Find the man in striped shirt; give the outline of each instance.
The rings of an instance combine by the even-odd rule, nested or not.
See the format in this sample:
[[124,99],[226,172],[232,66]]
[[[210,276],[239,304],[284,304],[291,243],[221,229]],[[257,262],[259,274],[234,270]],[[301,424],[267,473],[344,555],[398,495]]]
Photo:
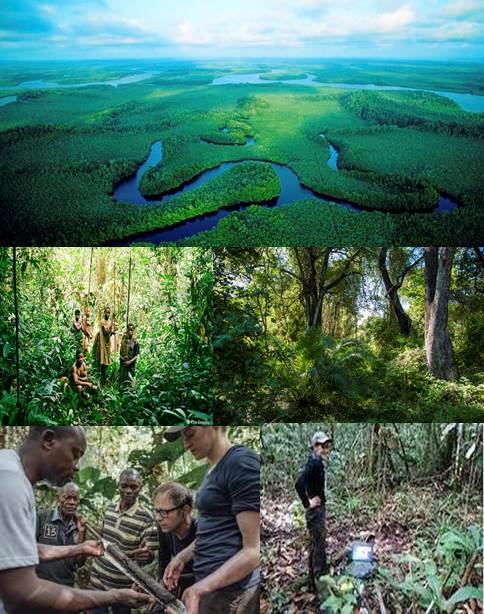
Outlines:
[[[136,469],[124,469],[120,476],[118,489],[120,497],[118,502],[110,504],[106,510],[102,532],[105,539],[115,545],[125,554],[142,566],[151,562],[158,547],[158,535],[152,514],[148,508],[143,506],[137,501],[142,485],[142,478]],[[104,556],[97,559],[91,568],[90,587],[100,590],[108,590],[112,588],[130,588],[133,582]],[[129,614],[130,609],[123,606],[114,605],[112,609],[113,614]],[[91,614],[108,614],[108,608],[99,608],[90,610]]]

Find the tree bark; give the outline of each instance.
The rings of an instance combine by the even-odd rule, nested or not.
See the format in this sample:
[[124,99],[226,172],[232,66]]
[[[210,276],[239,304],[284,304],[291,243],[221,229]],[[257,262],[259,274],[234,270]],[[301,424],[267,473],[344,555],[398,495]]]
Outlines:
[[297,279],[301,289],[300,297],[305,308],[306,320],[306,326],[308,330],[320,330],[322,326],[323,303],[329,291],[338,285],[347,277],[353,274],[352,266],[353,262],[360,253],[356,250],[352,255],[348,255],[342,270],[334,278],[328,279],[330,275],[330,257],[334,250],[330,248],[293,248],[297,269],[297,273],[283,269],[287,273]]
[[387,265],[387,260],[388,248],[381,248],[379,252],[378,263],[379,268],[386,291],[386,296],[397,319],[399,325],[400,333],[405,336],[409,336],[411,329],[411,319],[405,311],[401,303],[398,291],[401,284],[393,283],[390,277]]
[[445,380],[457,380],[459,375],[457,367],[454,359],[452,345],[448,330],[448,305],[451,277],[455,248],[445,247],[426,247],[425,252],[425,345],[428,367],[430,372],[434,377]]
[[[21,404],[20,399],[20,376],[19,353],[19,319],[18,300],[17,277],[17,248],[13,246],[13,286],[14,300],[15,322],[16,351],[16,374],[17,384],[16,388],[17,394],[17,400],[16,405],[19,409]],[[21,418],[21,422],[24,423],[25,417],[22,413]]]

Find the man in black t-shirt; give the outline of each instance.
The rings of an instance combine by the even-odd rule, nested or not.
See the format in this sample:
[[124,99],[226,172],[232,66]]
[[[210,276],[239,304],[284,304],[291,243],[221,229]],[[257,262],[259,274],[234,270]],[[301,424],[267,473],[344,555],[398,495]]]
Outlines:
[[[42,544],[58,546],[73,545],[83,542],[85,537],[85,520],[75,514],[80,500],[80,493],[79,488],[74,482],[69,482],[59,489],[57,506],[51,510],[42,510],[37,513],[37,542]],[[47,562],[41,562],[36,569],[38,577],[67,586],[74,587],[76,569],[86,561],[82,556],[64,559]]]
[[324,462],[329,456],[332,446],[332,440],[323,432],[316,432],[311,439],[312,451],[295,485],[296,489],[306,511],[306,521],[310,536],[309,569],[309,576],[312,589],[316,590],[316,579],[328,573],[326,554],[325,505],[325,477]]
[[[154,510],[158,526],[159,544],[159,578],[161,583],[165,571],[172,558],[191,544],[195,540],[197,522],[191,515],[193,503],[192,493],[183,485],[172,481],[159,486],[154,494]],[[179,579],[178,585],[173,592],[179,599],[184,591],[195,582],[192,561],[189,561]],[[155,613],[166,611],[160,605],[150,612]]]
[[210,467],[197,493],[196,504],[198,515],[195,541],[172,559],[165,571],[163,581],[168,588],[175,587],[187,562],[193,560],[195,584],[184,591],[182,598],[190,614],[257,614],[259,609],[260,555],[260,459],[253,451],[242,445],[232,445],[226,436],[226,427],[189,426],[185,427],[171,427],[164,433],[169,442],[181,436],[186,449],[198,460],[207,459]]

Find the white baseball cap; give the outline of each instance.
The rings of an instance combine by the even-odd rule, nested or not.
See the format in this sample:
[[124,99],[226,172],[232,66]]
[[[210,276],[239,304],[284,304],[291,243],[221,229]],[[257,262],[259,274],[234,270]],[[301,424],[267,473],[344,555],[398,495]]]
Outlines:
[[332,439],[328,436],[322,431],[321,431],[314,433],[314,434],[311,440],[311,445],[313,446],[317,444],[318,443],[324,444],[330,442],[332,443]]

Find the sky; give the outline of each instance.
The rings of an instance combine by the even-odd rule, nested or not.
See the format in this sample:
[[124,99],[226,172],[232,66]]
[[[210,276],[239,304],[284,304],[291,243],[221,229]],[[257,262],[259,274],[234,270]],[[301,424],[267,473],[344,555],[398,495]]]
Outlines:
[[0,57],[5,60],[142,58],[219,59],[251,57],[258,58],[294,57],[299,58],[364,57],[371,58],[484,60],[484,4],[482,0],[177,0],[0,0]]

